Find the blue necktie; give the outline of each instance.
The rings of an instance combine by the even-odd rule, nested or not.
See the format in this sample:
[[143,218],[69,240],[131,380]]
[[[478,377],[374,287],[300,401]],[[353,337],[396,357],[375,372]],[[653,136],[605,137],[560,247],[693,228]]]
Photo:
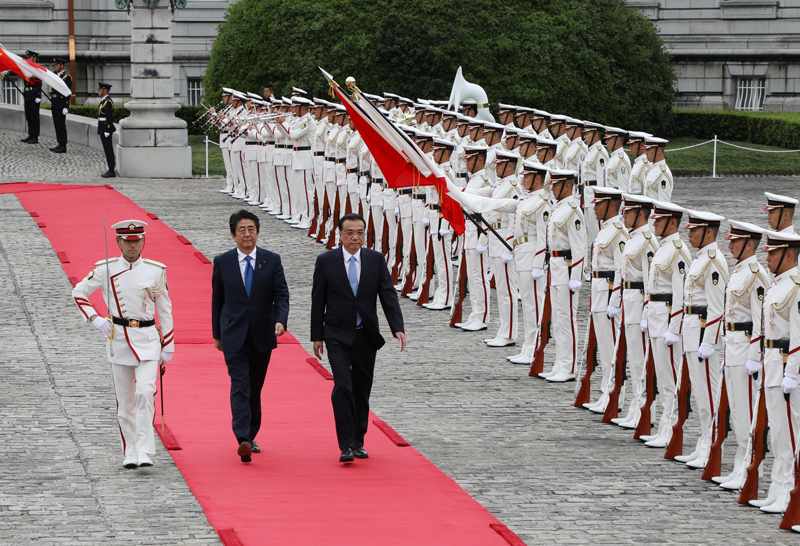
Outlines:
[[[351,256],[350,260],[349,271],[349,280],[351,288],[353,292],[354,296],[357,295],[358,287],[358,276],[356,266],[356,260],[355,256]],[[361,319],[360,315],[357,310],[357,326],[361,325]]]
[[252,284],[253,276],[253,269],[251,263],[252,257],[248,255],[245,259],[247,263],[246,263],[244,279],[245,287],[248,297],[250,296]]

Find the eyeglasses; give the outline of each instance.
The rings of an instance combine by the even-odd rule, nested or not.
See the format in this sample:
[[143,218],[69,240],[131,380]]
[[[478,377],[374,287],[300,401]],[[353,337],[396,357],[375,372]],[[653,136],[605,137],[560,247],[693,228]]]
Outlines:
[[351,237],[355,236],[362,237],[366,234],[364,230],[358,230],[356,231],[352,230],[348,230],[343,232],[346,237]]

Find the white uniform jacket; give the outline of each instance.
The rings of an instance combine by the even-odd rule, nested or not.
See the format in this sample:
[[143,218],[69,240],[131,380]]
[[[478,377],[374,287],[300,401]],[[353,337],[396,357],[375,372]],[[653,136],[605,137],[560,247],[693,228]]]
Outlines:
[[[684,292],[684,301],[683,340],[684,352],[696,352],[702,342],[715,345],[719,342],[723,329],[723,310],[725,298],[725,288],[728,277],[728,270],[727,265],[715,242],[704,247],[697,252],[697,257],[692,263],[685,281]],[[706,316],[703,320],[700,315],[687,313],[687,306],[707,307]]]
[[763,304],[764,318],[764,331],[765,345],[771,340],[786,339],[790,341],[785,371],[783,362],[783,356],[779,348],[764,348],[764,385],[768,387],[779,387],[786,371],[797,374],[800,370],[800,304],[800,275],[797,268],[791,268],[775,278],[773,284],[766,293]]
[[[662,239],[660,248],[657,250],[650,266],[649,278],[646,291],[650,300],[647,306],[643,317],[648,321],[648,329],[652,332],[654,337],[662,337],[666,331],[676,335],[680,335],[683,316],[683,293],[686,274],[691,266],[692,260],[686,244],[680,239],[679,233],[675,233]],[[663,301],[658,296],[665,297],[671,294],[671,302]]]
[[648,303],[646,292],[649,281],[649,269],[656,252],[659,248],[659,243],[649,230],[649,226],[645,224],[630,233],[630,238],[625,245],[620,271],[622,278],[622,294],[624,325],[639,324],[644,316],[644,310]]
[[[762,305],[769,282],[767,272],[758,262],[755,255],[736,264],[726,287],[725,319],[726,327],[726,341],[750,345],[746,355],[748,360],[759,361],[761,356],[761,347]],[[736,326],[749,322],[753,322],[749,334],[745,329]],[[744,365],[746,361],[728,362],[725,366],[736,365]]]
[[[551,273],[550,283],[554,286],[569,284],[570,280],[582,281],[586,251],[586,240],[584,216],[573,196],[571,195],[556,203],[550,216],[547,235],[550,257],[549,265]],[[559,256],[563,251],[568,251],[570,256]]]
[[[615,217],[604,222],[593,243],[592,261],[591,312],[605,312],[608,306],[621,307],[620,285],[621,281],[621,267],[625,245],[629,238],[628,229]],[[612,275],[610,279],[607,275]]]

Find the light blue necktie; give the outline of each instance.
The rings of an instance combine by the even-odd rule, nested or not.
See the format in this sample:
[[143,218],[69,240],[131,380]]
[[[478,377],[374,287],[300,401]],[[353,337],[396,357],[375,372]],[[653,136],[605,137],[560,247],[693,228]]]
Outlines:
[[250,296],[252,284],[253,276],[253,269],[251,263],[252,257],[248,255],[245,259],[247,263],[246,263],[244,279],[245,287],[248,297]]
[[[351,256],[350,260],[349,271],[349,280],[351,288],[353,292],[354,296],[357,295],[358,287],[358,276],[356,266],[356,260],[355,256]],[[361,326],[361,319],[360,315],[357,310],[357,326]]]

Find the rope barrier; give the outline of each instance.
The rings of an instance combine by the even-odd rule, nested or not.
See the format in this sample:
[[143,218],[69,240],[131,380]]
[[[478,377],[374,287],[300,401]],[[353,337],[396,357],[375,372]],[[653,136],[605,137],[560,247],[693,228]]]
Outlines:
[[737,145],[720,140],[718,142],[732,147],[744,150],[757,152],[768,153],[795,153],[800,152],[800,150],[771,150],[755,149]]
[[[705,142],[693,145],[680,148],[665,149],[663,153],[685,150],[698,147],[714,142],[714,140],[710,140]],[[720,142],[722,141],[717,141]]]

